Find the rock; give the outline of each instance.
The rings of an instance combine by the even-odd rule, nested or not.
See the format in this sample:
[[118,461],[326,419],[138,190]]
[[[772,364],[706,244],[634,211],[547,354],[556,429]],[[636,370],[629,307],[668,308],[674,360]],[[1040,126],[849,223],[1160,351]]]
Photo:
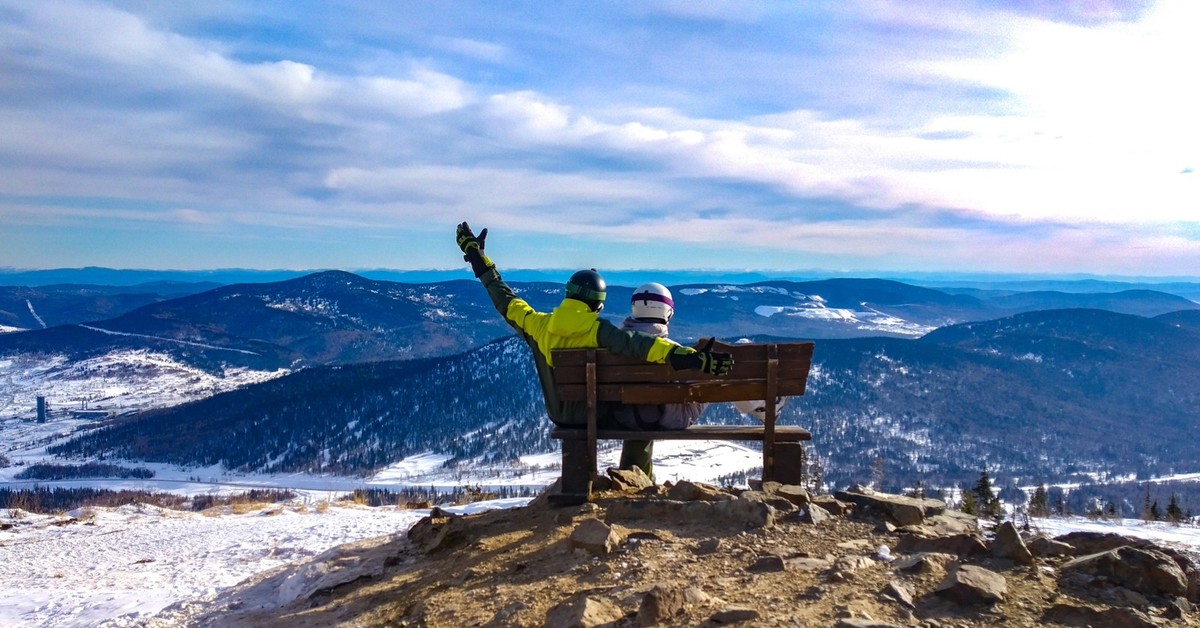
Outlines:
[[1170,619],[1182,619],[1185,615],[1189,614],[1194,610],[1194,606],[1185,598],[1176,598],[1164,609],[1164,616]]
[[887,516],[898,525],[903,526],[920,524],[929,516],[940,514],[946,510],[946,504],[939,500],[914,498],[877,492],[861,486],[857,486],[835,494],[837,499],[853,503],[858,507],[858,512],[863,513],[877,512]]
[[636,616],[638,626],[652,626],[660,623],[672,617],[682,611],[685,606],[685,595],[683,590],[679,587],[659,584],[652,588],[643,598]]
[[803,508],[807,506],[811,500],[810,496],[807,490],[802,487],[794,485],[782,485],[772,493],[778,496],[786,499],[798,507]]
[[593,476],[592,490],[597,492],[613,490],[613,482],[609,476],[597,474]]
[[553,607],[547,614],[544,628],[596,628],[616,623],[624,618],[624,612],[612,602],[603,598],[596,598],[586,595],[578,595]]
[[996,527],[995,536],[990,548],[991,554],[996,557],[1008,559],[1023,565],[1032,565],[1034,561],[1033,555],[1026,546],[1016,527],[1010,520]]
[[778,555],[767,555],[759,558],[745,569],[751,573],[759,573],[780,572],[786,570],[786,564],[783,557]]
[[949,574],[935,589],[936,594],[962,605],[991,604],[1002,602],[1007,594],[1007,583],[1003,576],[981,567],[970,565],[962,565]]
[[789,513],[797,510],[798,508],[794,503],[782,497],[762,491],[744,491],[737,499],[765,503],[781,513]]
[[1075,555],[1075,548],[1071,545],[1042,536],[1036,536],[1027,543],[1027,547],[1034,556],[1043,557],[1070,556]]
[[612,482],[613,490],[625,492],[637,492],[650,487],[654,486],[653,481],[638,466],[631,469],[619,469],[611,468],[607,469],[607,473]]
[[1186,597],[1193,602],[1200,602],[1200,569],[1184,554],[1173,548],[1160,546],[1149,540],[1125,536],[1113,533],[1073,532],[1055,538],[1055,540],[1074,546],[1076,556],[1093,554],[1124,546],[1159,552],[1171,558],[1184,573],[1187,579],[1189,588]]
[[722,491],[718,488],[711,485],[683,480],[672,486],[667,490],[666,495],[668,499],[680,501],[722,501],[736,499],[733,495]]
[[839,500],[829,495],[811,496],[809,502],[819,506],[834,516],[844,516],[850,514],[854,508],[853,504]]
[[698,554],[710,554],[722,550],[725,546],[723,541],[718,538],[709,538],[700,542],[696,547],[695,552]]
[[717,517],[745,528],[766,528],[774,526],[776,510],[770,504],[754,499],[747,499],[744,494],[735,500],[713,503],[713,510]]
[[738,529],[772,527],[775,522],[775,509],[764,502],[739,498],[730,500],[714,502],[698,501],[684,502],[658,498],[616,500],[606,506],[606,518],[609,522],[652,519],[656,521],[673,520],[680,523],[710,524],[727,530],[731,528]]
[[856,572],[860,570],[874,566],[877,563],[872,558],[865,556],[843,556],[835,561],[833,567],[836,571],[848,574]]
[[595,556],[607,556],[618,547],[624,539],[623,535],[616,529],[596,519],[586,519],[577,526],[570,535],[569,542],[572,547],[580,548]]
[[900,532],[927,537],[951,536],[957,534],[975,533],[979,530],[977,520],[972,516],[964,516],[954,511],[948,510],[944,513],[927,517],[922,524],[899,527]]
[[1152,628],[1158,625],[1150,617],[1135,609],[1121,607],[1098,610],[1090,608],[1060,603],[1055,605],[1045,612],[1042,617],[1042,622],[1084,628],[1082,627],[1102,626],[1109,628]]
[[881,593],[884,598],[899,602],[902,606],[911,609],[915,608],[912,589],[907,585],[897,580],[891,580],[885,587]]
[[804,509],[797,514],[796,520],[807,524],[818,525],[830,520],[832,516],[828,511],[815,504],[808,504]]
[[758,620],[761,616],[760,612],[752,607],[737,605],[733,605],[724,608],[710,617],[710,621],[719,624],[731,624]]
[[460,543],[466,539],[466,525],[463,521],[463,517],[447,512],[435,507],[431,510],[430,514],[420,520],[410,528],[407,535],[412,544],[421,551],[427,553],[439,548],[451,547]]
[[936,553],[949,554],[959,557],[967,557],[987,553],[987,546],[983,539],[976,534],[957,534],[949,536],[928,538],[910,534],[903,534],[893,550],[902,553]]
[[950,566],[958,561],[954,555],[935,553],[919,553],[896,560],[894,564],[895,568],[900,571],[924,574],[940,573],[946,571]]
[[1083,574],[1096,578],[1103,578],[1113,583],[1144,594],[1175,596],[1186,595],[1188,591],[1188,581],[1186,575],[1170,557],[1159,551],[1124,546],[1077,558],[1061,566],[1062,577],[1068,577],[1074,574]]

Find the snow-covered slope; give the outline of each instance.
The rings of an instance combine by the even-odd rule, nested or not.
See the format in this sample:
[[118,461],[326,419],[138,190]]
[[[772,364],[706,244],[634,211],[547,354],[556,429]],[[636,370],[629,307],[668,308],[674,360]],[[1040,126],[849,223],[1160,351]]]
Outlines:
[[147,350],[121,350],[82,360],[73,360],[66,355],[18,354],[0,358],[0,422],[4,422],[4,440],[10,443],[27,437],[13,427],[12,420],[30,421],[36,418],[36,397],[46,397],[53,417],[65,419],[82,410],[116,414],[175,405],[287,374],[285,370],[261,371],[233,366],[218,374],[189,366],[166,354]]

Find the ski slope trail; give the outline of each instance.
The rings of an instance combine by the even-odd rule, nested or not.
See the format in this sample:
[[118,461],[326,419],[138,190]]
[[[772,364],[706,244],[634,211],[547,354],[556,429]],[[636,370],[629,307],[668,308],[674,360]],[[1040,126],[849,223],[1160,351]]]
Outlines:
[[116,331],[82,324],[78,327],[110,335],[131,337],[148,339],[207,349],[226,351],[256,356],[260,354],[247,350],[225,347],[171,338],[150,335]]

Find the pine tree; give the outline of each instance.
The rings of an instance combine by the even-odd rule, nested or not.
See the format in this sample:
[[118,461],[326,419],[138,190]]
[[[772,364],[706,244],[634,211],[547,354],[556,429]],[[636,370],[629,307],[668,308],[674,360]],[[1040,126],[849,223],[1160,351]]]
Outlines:
[[1178,503],[1177,496],[1172,493],[1166,511],[1166,517],[1167,521],[1178,526],[1183,518],[1183,513]]
[[1028,513],[1033,517],[1049,517],[1050,511],[1047,492],[1044,483],[1039,483],[1033,494],[1029,499]]
[[1149,483],[1145,483],[1144,487],[1143,510],[1142,508],[1141,519],[1144,521],[1151,521],[1155,519],[1151,514],[1151,499]]
[[977,501],[978,514],[994,518],[999,518],[1001,513],[1001,506],[999,500],[993,490],[991,481],[985,468],[981,473],[979,478],[972,492],[974,493]]
[[1149,512],[1151,521],[1160,521],[1162,517],[1157,500],[1154,500],[1150,508]]
[[1118,515],[1117,509],[1113,501],[1109,500],[1107,503],[1105,511],[1108,518],[1112,519],[1116,519]]
[[962,491],[963,499],[961,510],[962,512],[969,515],[977,515],[977,509],[975,493],[972,491]]

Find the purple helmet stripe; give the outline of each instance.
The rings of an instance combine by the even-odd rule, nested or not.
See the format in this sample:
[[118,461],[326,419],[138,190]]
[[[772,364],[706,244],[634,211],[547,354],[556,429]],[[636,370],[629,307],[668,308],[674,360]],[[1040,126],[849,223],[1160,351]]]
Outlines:
[[638,293],[633,295],[631,302],[640,301],[651,301],[662,302],[669,306],[674,307],[673,300],[667,296],[648,292],[641,293]]

